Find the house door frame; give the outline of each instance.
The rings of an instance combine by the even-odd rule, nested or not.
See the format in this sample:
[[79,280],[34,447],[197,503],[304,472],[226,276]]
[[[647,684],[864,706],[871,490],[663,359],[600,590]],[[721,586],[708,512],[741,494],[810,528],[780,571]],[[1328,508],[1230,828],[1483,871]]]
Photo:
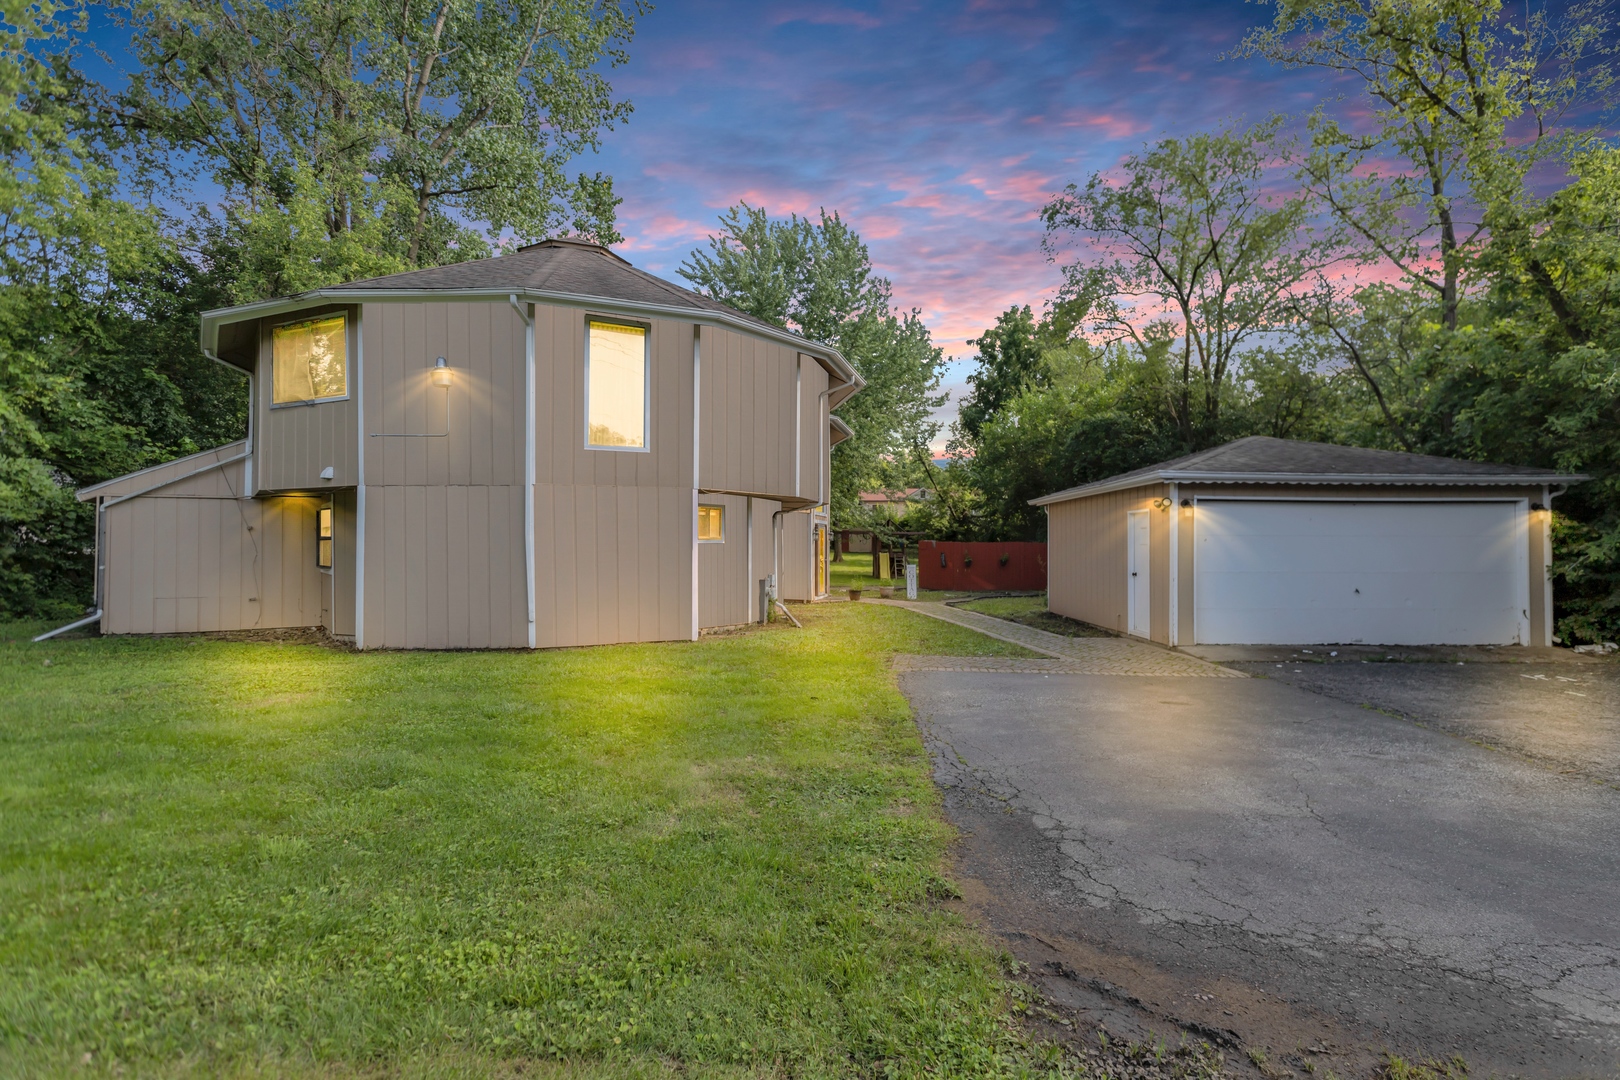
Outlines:
[[813,529],[814,547],[814,596],[822,596],[827,594],[827,527],[822,524],[816,524]]
[[1150,512],[1146,510],[1127,511],[1127,634],[1145,638],[1151,637],[1151,523]]

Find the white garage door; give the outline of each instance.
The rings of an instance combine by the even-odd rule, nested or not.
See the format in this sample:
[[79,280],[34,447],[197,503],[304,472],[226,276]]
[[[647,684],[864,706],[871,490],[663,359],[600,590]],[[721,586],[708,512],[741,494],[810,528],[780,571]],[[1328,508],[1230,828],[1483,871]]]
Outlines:
[[1195,512],[1194,601],[1195,640],[1204,644],[1511,644],[1529,641],[1526,509],[1519,502],[1351,502],[1198,500]]

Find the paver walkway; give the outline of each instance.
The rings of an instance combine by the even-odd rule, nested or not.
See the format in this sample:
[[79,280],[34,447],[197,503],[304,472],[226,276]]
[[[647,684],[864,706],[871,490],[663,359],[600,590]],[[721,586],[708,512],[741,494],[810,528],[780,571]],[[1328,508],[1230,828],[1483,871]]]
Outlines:
[[896,668],[909,671],[936,670],[1057,674],[1076,674],[1242,678],[1246,675],[1197,658],[1132,639],[1108,637],[1071,638],[937,602],[878,600],[873,602],[915,611],[1044,654],[1049,660],[1000,658],[898,657]]

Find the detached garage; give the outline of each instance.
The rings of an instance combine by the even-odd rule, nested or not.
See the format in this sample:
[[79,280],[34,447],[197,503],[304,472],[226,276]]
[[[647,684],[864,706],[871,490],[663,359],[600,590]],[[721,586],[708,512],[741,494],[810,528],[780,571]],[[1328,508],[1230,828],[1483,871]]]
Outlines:
[[1032,501],[1048,509],[1049,607],[1059,614],[1169,645],[1214,644],[1552,644],[1550,501],[1584,478],[1546,470],[1375,450],[1254,437]]

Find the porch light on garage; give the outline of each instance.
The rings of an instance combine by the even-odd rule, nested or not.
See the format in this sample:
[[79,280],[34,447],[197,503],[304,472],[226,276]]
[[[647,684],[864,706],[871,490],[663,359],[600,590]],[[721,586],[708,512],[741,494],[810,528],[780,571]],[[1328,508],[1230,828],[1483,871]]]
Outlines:
[[452,383],[452,370],[448,367],[446,358],[441,356],[436,359],[431,375],[432,381],[435,386],[448,389]]

